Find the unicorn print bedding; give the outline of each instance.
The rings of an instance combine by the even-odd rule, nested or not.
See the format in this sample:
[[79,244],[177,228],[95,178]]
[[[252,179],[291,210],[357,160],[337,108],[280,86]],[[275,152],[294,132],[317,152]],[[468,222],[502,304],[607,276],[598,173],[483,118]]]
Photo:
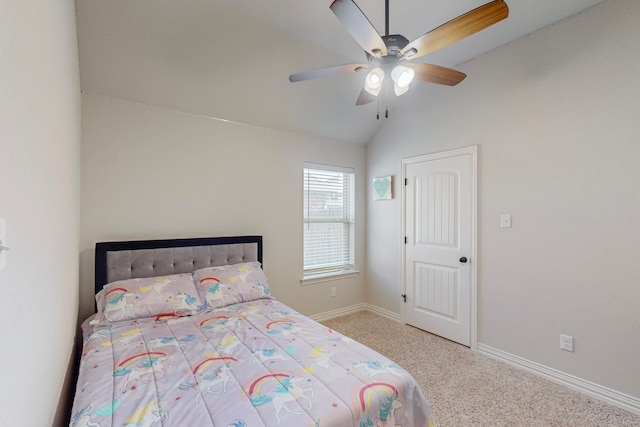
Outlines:
[[[139,281],[132,279],[108,285],[97,295],[98,313],[83,322],[83,346],[71,422],[72,427],[149,427],[153,426],[238,427],[282,426],[287,427],[432,427],[429,407],[414,379],[401,367],[369,348],[304,316],[271,297],[266,278],[257,262],[203,269],[193,272],[191,283],[182,276]],[[154,304],[155,308],[143,307],[146,303]]]

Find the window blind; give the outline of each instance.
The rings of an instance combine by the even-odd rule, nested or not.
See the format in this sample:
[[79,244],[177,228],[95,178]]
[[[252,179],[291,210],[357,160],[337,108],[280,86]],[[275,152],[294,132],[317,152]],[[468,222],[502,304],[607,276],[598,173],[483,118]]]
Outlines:
[[305,163],[304,179],[304,276],[354,269],[354,169]]

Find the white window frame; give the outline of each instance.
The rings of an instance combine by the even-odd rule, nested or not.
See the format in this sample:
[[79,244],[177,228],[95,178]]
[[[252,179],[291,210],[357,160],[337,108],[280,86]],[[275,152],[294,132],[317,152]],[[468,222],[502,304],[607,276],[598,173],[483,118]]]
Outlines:
[[[344,215],[340,218],[334,218],[330,219],[324,218],[309,218],[309,206],[303,206],[303,224],[306,228],[310,224],[342,222],[348,228],[345,230],[347,242],[343,242],[345,246],[341,249],[348,249],[345,261],[338,264],[321,267],[309,268],[305,263],[305,254],[303,254],[303,278],[300,280],[303,285],[351,277],[360,273],[354,269],[355,261],[355,168],[305,162],[303,174],[303,203],[309,203],[309,199],[307,193],[309,185],[309,170],[321,171],[329,173],[338,173],[348,175],[348,181],[343,185],[350,185],[349,191],[349,200],[343,200],[343,209]],[[305,241],[303,245],[303,249],[306,253],[307,242]],[[302,239],[306,240],[304,234]]]

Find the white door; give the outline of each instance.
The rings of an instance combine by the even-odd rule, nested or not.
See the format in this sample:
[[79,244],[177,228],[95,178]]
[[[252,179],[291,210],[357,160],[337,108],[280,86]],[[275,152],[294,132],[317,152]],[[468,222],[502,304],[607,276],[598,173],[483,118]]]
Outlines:
[[403,309],[405,322],[464,345],[475,347],[475,230],[476,146],[468,148],[403,160],[403,172],[405,180],[404,197],[404,225],[406,240],[404,247],[404,287],[406,299]]

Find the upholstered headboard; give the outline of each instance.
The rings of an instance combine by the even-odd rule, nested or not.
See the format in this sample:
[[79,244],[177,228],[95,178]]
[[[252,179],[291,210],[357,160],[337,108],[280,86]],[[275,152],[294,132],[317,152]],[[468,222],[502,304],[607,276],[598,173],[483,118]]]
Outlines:
[[99,292],[105,284],[118,280],[133,278],[140,278],[191,272],[201,268],[253,261],[258,261],[262,263],[262,236],[239,236],[235,237],[220,237],[202,238],[108,242],[97,243],[95,251],[95,293]]

